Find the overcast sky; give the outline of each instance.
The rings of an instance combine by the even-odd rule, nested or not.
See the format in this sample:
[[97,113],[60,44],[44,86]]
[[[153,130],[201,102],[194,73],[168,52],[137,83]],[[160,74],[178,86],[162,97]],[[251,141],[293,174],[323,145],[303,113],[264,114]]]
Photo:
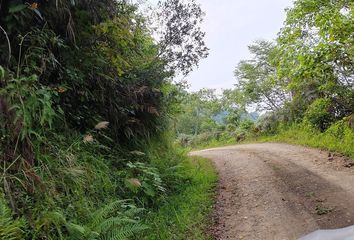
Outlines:
[[231,88],[235,82],[233,74],[234,69],[238,62],[243,59],[247,59],[250,57],[247,46],[255,40],[259,39],[274,40],[285,19],[285,13],[284,9],[292,6],[292,0],[198,0],[206,14],[203,27],[206,32],[206,42],[210,50],[210,54],[208,58],[201,61],[199,68],[186,78],[191,86],[190,90],[195,91],[204,88],[222,89]]

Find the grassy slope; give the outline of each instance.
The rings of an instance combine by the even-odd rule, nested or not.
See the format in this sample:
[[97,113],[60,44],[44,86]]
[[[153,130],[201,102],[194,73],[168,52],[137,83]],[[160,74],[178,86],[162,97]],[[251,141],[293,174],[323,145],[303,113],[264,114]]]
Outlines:
[[217,175],[210,161],[202,158],[195,157],[187,159],[184,163],[184,169],[183,174],[190,179],[181,190],[181,191],[169,197],[164,205],[160,207],[158,211],[150,216],[146,222],[151,228],[143,239],[153,240],[157,239],[166,240],[173,239],[177,240],[190,239],[200,240],[211,239],[206,233],[205,229],[207,228],[208,224],[207,216],[211,213],[211,211],[214,199],[214,189],[217,179]]
[[[328,130],[324,132],[320,132],[309,127],[303,124],[295,125],[280,129],[277,134],[264,136],[252,137],[248,138],[241,143],[266,142],[283,142],[293,144],[297,144],[332,151],[340,153],[350,157],[354,159],[354,131],[347,126],[343,121],[339,121],[331,126]],[[228,140],[220,141],[213,140],[202,145],[196,146],[195,149],[203,149],[238,144],[232,137]]]
[[[142,150],[147,154],[135,156],[123,149],[118,152],[111,153],[111,149],[107,149],[97,141],[90,144],[83,143],[81,135],[75,134],[64,136],[57,136],[51,140],[51,144],[46,153],[39,152],[40,156],[38,159],[43,167],[37,167],[36,172],[42,180],[42,186],[49,191],[38,191],[30,198],[25,196],[24,190],[18,187],[16,192],[21,193],[19,200],[25,207],[20,209],[26,217],[26,209],[32,209],[35,223],[34,229],[30,228],[28,224],[24,224],[25,218],[14,220],[12,212],[8,207],[9,203],[0,191],[0,224],[6,222],[0,230],[0,239],[7,230],[12,235],[17,234],[13,239],[21,239],[30,238],[36,231],[37,239],[47,235],[56,240],[59,232],[66,234],[65,226],[69,223],[74,223],[80,226],[88,226],[90,216],[94,212],[119,199],[138,198],[142,202],[147,196],[141,191],[137,193],[131,192],[124,188],[124,180],[129,171],[137,175],[136,170],[130,170],[125,167],[124,163],[128,161],[136,162],[141,161],[158,168],[166,186],[168,193],[148,198],[155,203],[149,205],[146,209],[151,214],[139,215],[140,219],[150,227],[138,238],[151,240],[158,239],[209,239],[204,230],[208,226],[207,217],[213,204],[214,188],[217,178],[216,171],[209,160],[198,158],[187,158],[185,150],[172,145],[168,139],[152,142]],[[111,166],[116,163],[117,168]],[[159,200],[164,196],[165,200]]]
[[296,144],[313,147],[336,152],[343,154],[350,157],[354,158],[354,131],[353,131],[347,127],[342,128],[339,124],[335,124],[325,132],[322,133],[302,126],[298,125],[293,126],[287,129],[281,130],[277,135],[260,137],[257,141],[264,142],[284,142],[292,144]]

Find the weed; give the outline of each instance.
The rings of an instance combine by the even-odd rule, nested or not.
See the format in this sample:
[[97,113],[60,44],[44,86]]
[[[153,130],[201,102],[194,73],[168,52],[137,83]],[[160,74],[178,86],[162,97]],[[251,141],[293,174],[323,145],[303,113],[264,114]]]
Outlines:
[[315,209],[317,215],[324,215],[328,214],[334,210],[334,208],[330,208],[322,205],[317,205]]
[[309,192],[304,195],[309,198],[313,198],[315,195],[315,193],[313,192]]
[[271,166],[274,171],[278,171],[282,169],[277,165],[273,164]]

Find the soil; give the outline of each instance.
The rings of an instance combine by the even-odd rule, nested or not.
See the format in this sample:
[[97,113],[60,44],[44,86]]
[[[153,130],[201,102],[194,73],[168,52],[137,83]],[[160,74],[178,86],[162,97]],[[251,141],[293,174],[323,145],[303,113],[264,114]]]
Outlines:
[[258,240],[290,240],[298,238],[319,229],[334,229],[354,225],[354,169],[351,159],[324,151],[293,145],[273,143],[240,145],[206,150],[190,153],[211,159],[215,164],[220,177],[213,220],[214,224],[211,230],[216,239],[225,240],[243,239]]

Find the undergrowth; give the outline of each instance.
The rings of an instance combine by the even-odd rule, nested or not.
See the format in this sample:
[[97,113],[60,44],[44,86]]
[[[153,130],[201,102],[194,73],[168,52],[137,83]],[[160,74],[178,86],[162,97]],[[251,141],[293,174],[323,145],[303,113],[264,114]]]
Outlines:
[[[210,163],[199,159],[187,160],[186,151],[174,145],[168,135],[145,141],[139,144],[139,151],[120,147],[108,148],[104,143],[105,139],[103,130],[93,133],[89,142],[87,136],[75,133],[47,136],[51,144],[40,142],[34,144],[34,149],[47,149],[38,153],[36,157],[38,164],[31,174],[36,176],[34,182],[28,183],[23,173],[11,173],[11,166],[5,166],[2,176],[2,183],[11,187],[4,190],[7,195],[0,197],[0,221],[4,224],[0,225],[0,233],[1,239],[43,239],[50,235],[52,239],[136,239],[137,235],[144,232],[144,236],[157,233],[162,234],[160,239],[177,239],[172,237],[176,233],[182,240],[185,233],[193,226],[201,224],[200,230],[196,236],[203,236],[204,217],[212,203],[212,195],[210,191],[216,179],[215,173]],[[168,225],[173,223],[180,230],[176,231]],[[159,239],[158,236],[152,235],[149,239]],[[159,222],[162,218],[167,222]],[[12,211],[8,206],[17,211]],[[148,215],[150,220],[145,220]],[[26,192],[29,188],[30,193]]]
[[181,167],[178,171],[185,179],[184,184],[179,186],[174,194],[166,200],[164,204],[159,208],[157,212],[153,212],[146,220],[146,224],[150,227],[150,231],[141,238],[148,240],[176,240],[191,239],[200,240],[213,239],[207,233],[207,229],[209,225],[208,217],[211,212],[215,194],[214,190],[217,179],[217,174],[212,164],[209,160],[198,157],[192,157],[190,158],[185,158]]
[[156,29],[149,24],[151,19],[142,14],[139,4],[123,0],[86,1],[82,0],[33,1],[15,0],[1,0],[0,5],[0,239],[25,239],[42,240],[71,239],[79,240],[103,239],[107,240],[136,239],[136,235],[147,230],[148,226],[143,221],[147,213],[156,211],[173,194],[185,187],[186,176],[179,169],[186,153],[174,147],[171,138],[165,135],[169,128],[171,119],[178,110],[178,92],[185,87],[175,83],[171,80],[180,73],[188,74],[209,51],[203,40],[204,34],[199,26],[203,18],[203,13],[196,1],[181,1],[163,0],[150,14],[159,25]]

